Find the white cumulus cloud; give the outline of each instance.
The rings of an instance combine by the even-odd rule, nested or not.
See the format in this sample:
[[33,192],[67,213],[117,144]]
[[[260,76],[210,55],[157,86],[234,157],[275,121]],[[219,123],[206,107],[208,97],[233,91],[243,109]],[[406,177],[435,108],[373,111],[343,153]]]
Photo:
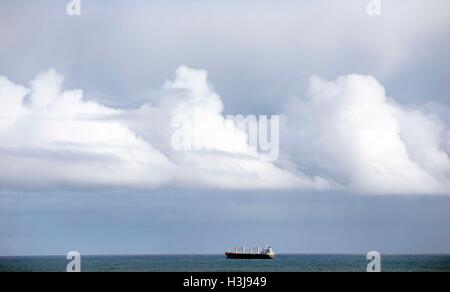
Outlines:
[[52,69],[39,75],[31,84],[31,90],[15,85],[2,76],[1,81],[0,107],[2,111],[2,126],[0,130],[0,181],[3,188],[26,188],[70,186],[70,187],[140,185],[158,185],[163,181],[167,180],[173,166],[165,156],[113,117],[121,112],[93,102],[83,101],[81,90],[63,91],[61,87],[63,78]]
[[367,193],[394,194],[450,194],[450,162],[448,152],[445,147],[448,142],[448,126],[434,116],[426,115],[419,110],[403,107],[387,96],[384,88],[371,76],[350,75],[340,77],[334,81],[326,81],[316,77],[311,78],[308,98],[293,100],[287,108],[289,123],[286,133],[291,139],[286,149],[297,162],[327,177],[331,177],[349,189]]
[[330,183],[318,177],[310,178],[296,171],[284,170],[272,163],[261,162],[249,146],[244,131],[226,139],[221,143],[211,143],[206,151],[173,151],[170,142],[173,131],[171,124],[172,118],[179,114],[191,115],[194,108],[203,112],[203,122],[193,128],[194,133],[221,135],[224,120],[222,100],[208,84],[206,71],[192,69],[182,66],[177,71],[175,80],[166,82],[163,88],[163,96],[154,104],[146,104],[136,110],[113,109],[95,102],[84,100],[82,90],[62,90],[63,77],[54,70],[40,73],[29,88],[15,84],[4,77],[0,77],[0,111],[1,115],[0,134],[0,183],[3,189],[118,187],[145,188],[172,185],[233,189],[298,188],[325,189],[330,187]]

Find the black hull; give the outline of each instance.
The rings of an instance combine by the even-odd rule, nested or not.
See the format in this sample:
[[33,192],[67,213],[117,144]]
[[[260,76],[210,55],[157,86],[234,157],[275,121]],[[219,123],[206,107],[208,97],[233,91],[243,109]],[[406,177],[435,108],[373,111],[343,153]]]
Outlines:
[[225,253],[225,256],[229,259],[273,259],[274,257],[274,255],[261,254],[252,254],[234,253]]

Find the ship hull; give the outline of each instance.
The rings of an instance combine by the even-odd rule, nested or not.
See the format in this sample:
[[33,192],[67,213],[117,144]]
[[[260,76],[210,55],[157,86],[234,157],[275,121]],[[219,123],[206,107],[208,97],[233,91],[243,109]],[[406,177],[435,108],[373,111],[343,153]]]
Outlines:
[[271,254],[253,254],[235,253],[230,253],[228,252],[224,255],[229,259],[274,259],[275,255]]

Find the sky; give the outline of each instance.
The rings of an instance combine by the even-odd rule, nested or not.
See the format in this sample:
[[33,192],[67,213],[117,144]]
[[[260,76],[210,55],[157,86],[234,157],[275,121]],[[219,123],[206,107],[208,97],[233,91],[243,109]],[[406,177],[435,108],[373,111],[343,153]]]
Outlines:
[[[75,249],[82,254],[152,254],[219,253],[237,244],[255,245],[269,243],[280,253],[366,253],[372,250],[393,254],[450,254],[450,81],[450,38],[450,2],[441,0],[433,1],[381,1],[381,15],[369,16],[365,10],[369,1],[164,1],[117,1],[81,0],[81,15],[69,16],[66,12],[67,1],[4,1],[0,6],[0,255],[61,255]],[[251,135],[237,125],[228,123],[228,115],[268,116],[271,150],[254,148]],[[188,120],[190,143],[200,142],[201,149],[176,149],[177,125]]]

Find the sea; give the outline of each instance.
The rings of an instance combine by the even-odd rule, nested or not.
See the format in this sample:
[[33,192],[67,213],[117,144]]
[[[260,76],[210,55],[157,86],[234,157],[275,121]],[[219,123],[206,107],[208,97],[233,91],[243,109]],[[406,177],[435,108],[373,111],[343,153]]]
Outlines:
[[[280,254],[273,260],[235,260],[227,259],[222,255],[155,255],[93,256],[81,256],[81,272],[88,272],[366,272],[368,262],[365,255],[287,255]],[[381,272],[450,272],[450,255],[386,255],[381,257]],[[68,261],[65,256],[15,256],[11,257],[0,257],[0,272],[65,272]]]

